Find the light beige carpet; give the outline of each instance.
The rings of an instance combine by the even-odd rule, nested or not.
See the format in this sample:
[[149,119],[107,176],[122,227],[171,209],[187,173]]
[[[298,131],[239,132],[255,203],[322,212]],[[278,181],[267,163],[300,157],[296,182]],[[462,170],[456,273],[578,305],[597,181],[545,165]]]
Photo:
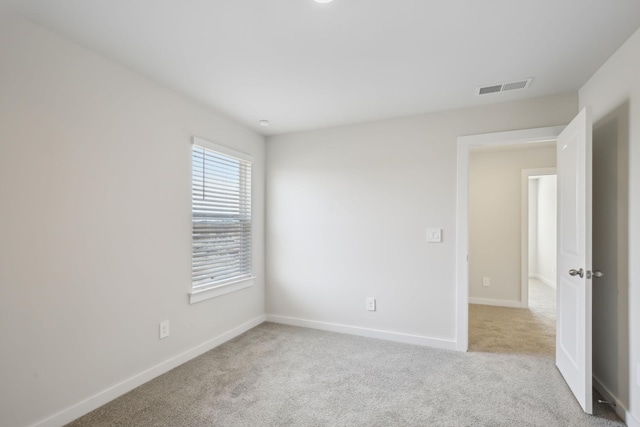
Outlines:
[[536,279],[530,279],[529,284],[529,309],[501,307],[471,304],[469,308],[469,350],[478,352],[543,355],[553,356],[555,352],[555,290]]

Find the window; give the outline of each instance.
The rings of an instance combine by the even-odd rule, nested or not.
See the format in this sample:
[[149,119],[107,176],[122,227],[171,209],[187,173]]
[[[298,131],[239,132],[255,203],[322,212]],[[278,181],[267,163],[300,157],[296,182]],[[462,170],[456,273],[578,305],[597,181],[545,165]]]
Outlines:
[[189,296],[192,303],[244,288],[252,285],[252,269],[251,172],[251,157],[227,148],[194,137],[192,148],[192,291]]

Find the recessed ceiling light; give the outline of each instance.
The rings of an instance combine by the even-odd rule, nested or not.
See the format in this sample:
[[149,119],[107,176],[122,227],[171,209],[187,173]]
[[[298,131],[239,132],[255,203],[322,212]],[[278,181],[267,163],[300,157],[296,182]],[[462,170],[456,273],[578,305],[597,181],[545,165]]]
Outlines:
[[334,0],[314,0],[318,3],[329,3]]
[[259,123],[262,126],[266,127],[270,125],[270,121],[268,120],[262,119],[264,120],[260,120]]

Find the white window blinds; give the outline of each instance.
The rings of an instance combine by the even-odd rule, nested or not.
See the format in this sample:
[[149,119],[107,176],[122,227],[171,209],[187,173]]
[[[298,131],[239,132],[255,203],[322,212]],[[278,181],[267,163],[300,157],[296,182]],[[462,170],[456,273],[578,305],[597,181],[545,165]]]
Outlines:
[[221,285],[251,277],[252,252],[251,247],[251,162],[204,146],[206,141],[195,139],[192,148],[192,287],[197,288]]

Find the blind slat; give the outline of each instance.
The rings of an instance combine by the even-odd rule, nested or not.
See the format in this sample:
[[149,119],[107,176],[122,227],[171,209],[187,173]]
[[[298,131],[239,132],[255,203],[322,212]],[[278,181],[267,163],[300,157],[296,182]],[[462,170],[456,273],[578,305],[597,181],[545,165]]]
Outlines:
[[192,266],[193,272],[200,272],[206,270],[210,268],[225,267],[233,263],[237,263],[238,265],[243,264],[250,261],[250,258],[246,257],[247,258],[229,257],[225,257],[218,259],[218,256],[213,258],[208,258],[204,261],[200,263],[193,263]]
[[196,280],[203,277],[210,276],[214,277],[231,273],[232,272],[241,272],[244,262],[242,263],[237,263],[225,265],[220,265],[213,267],[205,268],[201,268],[193,272],[193,275]]
[[[242,245],[238,245],[230,246],[232,245],[224,247],[212,246],[205,248],[194,248],[194,254],[201,256],[197,256],[197,260],[207,258],[222,257],[220,256],[230,255],[241,252],[242,248]],[[196,263],[196,260],[191,261]]]

